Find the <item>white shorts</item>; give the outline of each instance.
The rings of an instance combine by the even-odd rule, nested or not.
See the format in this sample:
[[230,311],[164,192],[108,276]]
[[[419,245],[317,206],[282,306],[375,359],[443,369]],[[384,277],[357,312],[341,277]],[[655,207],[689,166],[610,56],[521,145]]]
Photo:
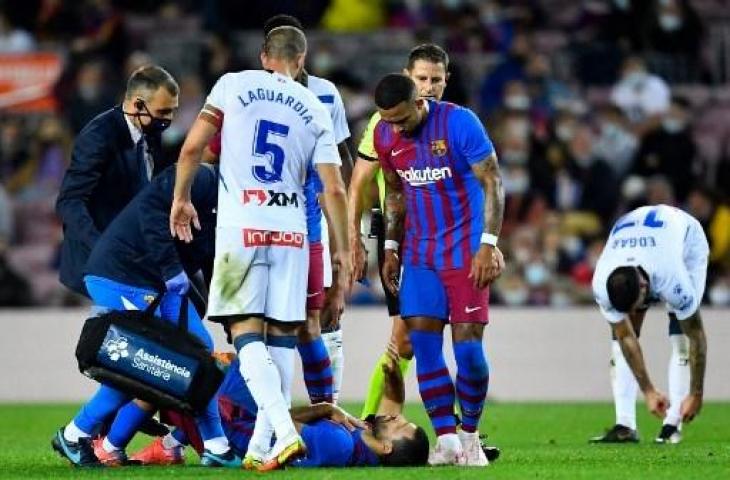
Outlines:
[[282,322],[303,322],[306,318],[306,300],[309,259],[308,245],[305,233],[277,232],[225,227],[219,227],[216,231],[216,250],[209,298],[208,317],[222,317],[235,315],[258,316]]
[[322,212],[321,233],[321,242],[323,246],[323,284],[324,288],[328,288],[332,286],[333,277],[332,272],[332,267],[330,250],[329,233],[328,224],[324,214]]

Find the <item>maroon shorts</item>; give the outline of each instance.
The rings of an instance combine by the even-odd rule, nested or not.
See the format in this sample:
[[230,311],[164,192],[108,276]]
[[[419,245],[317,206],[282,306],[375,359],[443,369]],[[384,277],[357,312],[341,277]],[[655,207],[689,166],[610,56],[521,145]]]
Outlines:
[[400,290],[400,302],[401,316],[405,318],[409,317],[420,316],[442,319],[451,323],[473,323],[488,324],[489,288],[479,289],[474,286],[473,279],[468,278],[470,271],[470,266],[459,269],[437,271],[432,269],[408,265],[404,265]]
[[325,300],[324,289],[324,276],[323,253],[323,246],[321,242],[313,242],[309,244],[309,266],[307,292],[306,307],[307,310],[322,310]]

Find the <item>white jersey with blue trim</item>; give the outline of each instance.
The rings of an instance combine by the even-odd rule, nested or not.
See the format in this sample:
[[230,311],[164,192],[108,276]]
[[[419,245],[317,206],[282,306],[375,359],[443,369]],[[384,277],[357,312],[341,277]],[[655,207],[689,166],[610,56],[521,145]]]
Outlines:
[[315,94],[325,107],[330,114],[333,124],[335,141],[338,145],[350,137],[350,133],[347,121],[345,107],[342,99],[335,85],[330,81],[323,78],[308,74],[307,79],[307,88]]
[[303,188],[307,169],[311,163],[340,164],[330,116],[320,100],[310,91],[288,76],[261,70],[251,70],[223,75],[214,86],[206,103],[223,112],[224,118],[221,135],[220,175],[218,209],[218,227],[242,227],[273,231],[306,232],[305,207]]
[[639,207],[621,217],[614,225],[596,267],[592,283],[594,296],[605,318],[612,323],[621,322],[627,315],[614,309],[609,300],[606,283],[609,276],[616,268],[623,266],[639,266],[649,275],[650,299],[665,302],[669,311],[675,314],[679,320],[683,320],[695,313],[699,306],[704,292],[706,272],[709,252],[708,243],[701,226],[695,218],[679,209],[665,205]]

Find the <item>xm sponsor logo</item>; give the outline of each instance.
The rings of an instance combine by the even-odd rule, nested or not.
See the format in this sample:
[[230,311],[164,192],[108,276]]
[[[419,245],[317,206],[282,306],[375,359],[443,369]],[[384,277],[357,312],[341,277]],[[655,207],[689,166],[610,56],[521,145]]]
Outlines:
[[444,166],[445,167],[435,168],[428,167],[424,169],[416,169],[412,167],[407,170],[396,170],[399,176],[413,186],[421,186],[435,183],[441,180],[452,177],[452,173],[450,167]]
[[298,208],[299,206],[299,201],[296,191],[289,194],[285,192],[277,192],[273,190],[255,189],[247,189],[242,191],[242,203],[245,205],[253,203],[257,206],[272,206],[287,207],[292,206]]

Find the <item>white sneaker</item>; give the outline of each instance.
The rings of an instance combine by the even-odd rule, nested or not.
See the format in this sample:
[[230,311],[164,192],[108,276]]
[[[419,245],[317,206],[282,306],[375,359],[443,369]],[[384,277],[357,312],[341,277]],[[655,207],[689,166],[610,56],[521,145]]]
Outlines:
[[457,464],[461,466],[476,467],[484,467],[489,465],[489,462],[482,448],[480,441],[478,432],[469,432],[459,431],[458,436],[463,449],[463,453],[462,462]]
[[464,462],[464,452],[461,446],[459,439],[456,434],[445,434],[447,435],[442,435],[437,438],[437,443],[433,450],[429,453],[428,464],[432,466],[453,465],[458,465]]

